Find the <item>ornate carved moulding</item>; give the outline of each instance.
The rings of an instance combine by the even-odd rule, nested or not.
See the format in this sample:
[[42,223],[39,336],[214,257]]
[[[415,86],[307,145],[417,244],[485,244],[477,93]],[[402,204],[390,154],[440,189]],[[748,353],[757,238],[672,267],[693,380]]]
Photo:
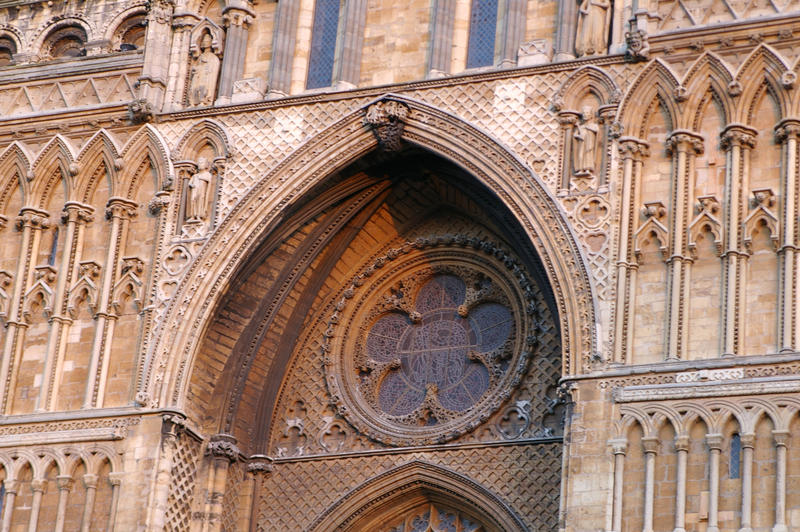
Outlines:
[[536,321],[530,278],[510,255],[489,242],[474,238],[441,236],[406,243],[365,266],[344,291],[325,333],[324,360],[328,389],[339,412],[362,433],[390,445],[414,445],[446,442],[476,428],[507,400],[524,375],[536,341]]

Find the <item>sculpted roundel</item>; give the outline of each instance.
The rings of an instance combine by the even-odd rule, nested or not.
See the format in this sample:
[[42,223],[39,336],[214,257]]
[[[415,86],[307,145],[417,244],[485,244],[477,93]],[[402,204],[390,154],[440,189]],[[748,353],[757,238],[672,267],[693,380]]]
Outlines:
[[333,400],[341,414],[365,435],[392,445],[425,444],[449,440],[471,430],[486,419],[508,398],[525,371],[534,337],[532,307],[524,294],[530,293],[530,280],[516,260],[489,242],[461,237],[440,237],[407,243],[365,267],[344,292],[329,323],[324,350],[327,382]]

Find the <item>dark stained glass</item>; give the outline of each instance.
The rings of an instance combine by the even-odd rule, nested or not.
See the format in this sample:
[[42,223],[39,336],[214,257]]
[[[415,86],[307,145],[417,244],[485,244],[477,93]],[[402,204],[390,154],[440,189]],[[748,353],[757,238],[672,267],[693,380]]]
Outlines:
[[316,0],[309,65],[307,80],[307,88],[311,89],[331,86],[332,80],[339,16],[340,8],[340,0]]
[[466,410],[479,401],[490,385],[489,369],[480,361],[470,359],[470,352],[486,353],[502,346],[512,333],[513,318],[509,309],[498,303],[483,303],[476,306],[465,317],[459,314],[458,307],[465,302],[466,284],[458,276],[448,274],[435,276],[423,285],[416,297],[415,307],[421,316],[416,324],[400,313],[388,313],[374,323],[367,337],[367,352],[370,359],[383,364],[397,359],[400,365],[388,372],[378,386],[378,402],[381,409],[391,415],[401,416],[409,414],[419,407],[432,385],[441,406],[447,409],[460,412]]
[[498,5],[497,0],[472,0],[467,59],[467,68],[473,68],[485,66],[490,66],[494,64],[494,53],[497,28],[497,19]]

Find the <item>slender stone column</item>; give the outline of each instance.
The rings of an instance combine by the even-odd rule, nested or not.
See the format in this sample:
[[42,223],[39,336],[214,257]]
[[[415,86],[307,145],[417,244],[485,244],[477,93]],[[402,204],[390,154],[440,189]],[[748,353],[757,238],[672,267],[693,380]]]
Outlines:
[[658,438],[654,437],[647,437],[642,439],[642,443],[644,447],[645,459],[645,491],[643,521],[643,532],[653,532],[654,502],[655,480],[655,459],[658,448]]
[[37,401],[37,411],[54,410],[57,396],[57,380],[66,348],[69,331],[72,321],[67,312],[67,298],[69,289],[78,275],[83,239],[83,228],[93,220],[93,207],[76,202],[70,201],[65,204],[62,216],[62,222],[65,226],[64,249],[54,296],[53,313],[50,319],[52,325],[50,329],[42,383]]
[[223,11],[223,21],[227,29],[225,41],[225,46],[220,75],[217,101],[217,105],[230,103],[234,82],[242,78],[247,47],[249,28],[256,16],[247,0],[235,0],[228,4]]
[[740,440],[742,451],[742,496],[741,519],[741,527],[738,532],[752,532],[752,475],[755,435],[751,433],[740,435]]
[[208,493],[206,508],[206,515],[208,519],[203,529],[209,532],[219,532],[221,528],[222,502],[225,493],[228,469],[231,463],[238,460],[241,454],[236,445],[236,438],[227,434],[218,434],[211,437],[206,454],[212,458],[212,470],[209,476]]
[[439,78],[449,74],[452,56],[452,44],[454,28],[455,10],[455,0],[434,0],[432,12],[430,48],[428,58],[428,78]]
[[709,498],[708,521],[707,532],[719,532],[718,524],[719,490],[719,479],[720,481],[719,468],[720,456],[722,448],[723,436],[720,434],[706,434],[706,442],[710,451],[709,474]]
[[619,138],[619,151],[622,158],[623,175],[622,190],[622,198],[619,239],[617,259],[617,286],[615,312],[615,336],[613,356],[613,362],[622,364],[630,361],[632,337],[632,320],[628,311],[635,303],[635,275],[636,267],[631,239],[634,232],[635,213],[638,203],[639,185],[643,160],[648,154],[648,144],[642,141],[628,137]]
[[561,177],[558,195],[565,195],[569,193],[572,170],[571,158],[572,148],[572,138],[574,128],[580,119],[580,113],[573,111],[566,110],[558,112],[557,119],[562,129],[562,168]]
[[578,2],[574,0],[559,0],[558,7],[557,30],[554,49],[554,62],[570,60],[575,58],[575,42],[577,27]]
[[111,486],[111,499],[108,523],[106,529],[109,532],[113,532],[115,527],[117,511],[118,510],[119,492],[121,483],[122,473],[109,473],[109,482]]
[[4,480],[5,498],[3,505],[3,516],[1,532],[10,532],[11,525],[15,503],[15,499],[18,487],[17,481],[11,480]]
[[526,22],[526,14],[527,2],[524,0],[506,0],[505,12],[501,14],[501,20],[502,30],[500,36],[500,62],[498,66],[501,68],[510,68],[516,66],[517,62],[517,54],[523,39],[524,30]]
[[91,528],[91,521],[94,505],[98,480],[98,475],[87,474],[82,477],[86,490],[86,494],[82,519],[81,532],[90,532]]
[[677,454],[677,472],[676,479],[677,483],[676,490],[675,523],[674,532],[685,532],[686,489],[687,485],[687,468],[689,445],[689,437],[686,435],[680,435],[675,438],[675,446]]
[[798,276],[800,276],[800,237],[797,224],[798,208],[797,202],[798,188],[797,161],[798,137],[800,133],[800,119],[786,119],[776,126],[776,137],[783,147],[784,157],[782,188],[781,194],[783,205],[781,209],[781,245],[778,251],[782,299],[778,307],[778,347],[781,352],[792,352],[800,347],[800,309],[797,301],[798,285]]
[[686,336],[688,331],[686,320],[686,308],[689,268],[692,260],[688,251],[687,228],[691,214],[690,205],[690,183],[694,182],[693,177],[695,156],[703,152],[703,140],[701,136],[689,131],[675,130],[667,140],[667,153],[673,156],[673,177],[670,208],[671,213],[670,230],[670,255],[667,261],[667,313],[668,317],[667,334],[666,359],[672,360],[685,358],[687,346]]
[[772,432],[776,449],[776,478],[775,523],[771,532],[788,532],[786,521],[786,480],[787,458],[787,446],[790,435],[789,430],[774,430]]
[[8,394],[13,390],[16,373],[24,342],[24,334],[27,324],[22,318],[23,296],[32,284],[34,271],[33,262],[39,251],[41,232],[49,228],[50,223],[47,212],[30,207],[24,207],[17,218],[16,223],[17,230],[22,231],[21,255],[18,259],[16,272],[6,327],[5,338],[0,365],[0,389],[2,393],[2,407],[0,411],[9,414],[12,405]]
[[28,532],[37,532],[38,521],[42,498],[45,490],[46,484],[46,480],[33,480],[31,483],[31,489],[33,493],[28,528]]
[[188,12],[180,8],[173,13],[172,22],[173,33],[170,60],[170,70],[167,85],[164,108],[166,112],[177,110],[183,108],[190,61],[191,29],[200,21],[200,17],[193,13]]
[[287,96],[290,92],[291,83],[292,65],[294,57],[296,35],[300,6],[300,0],[284,0],[278,2],[275,23],[275,28],[273,36],[272,53],[268,82],[269,86],[268,97],[275,98]]
[[171,35],[171,20],[175,4],[173,0],[152,0],[149,4],[147,19],[147,30],[142,73],[138,80],[139,86],[139,98],[145,101],[154,111],[158,111],[163,103],[169,70]]
[[742,221],[746,212],[749,176],[745,170],[749,165],[749,150],[755,147],[756,131],[740,124],[731,124],[721,133],[722,145],[727,157],[726,194],[723,207],[725,212],[725,228],[723,262],[722,343],[721,347],[723,356],[731,356],[741,352],[742,340],[740,332],[744,330],[743,318],[745,314],[744,304],[745,300],[742,278],[747,255],[742,248]]
[[272,459],[265,455],[251,455],[248,461],[247,470],[251,477],[250,489],[245,501],[242,501],[242,507],[247,508],[251,508],[251,512],[243,515],[244,520],[237,529],[244,530],[251,530],[253,525],[256,521],[257,517],[255,513],[258,506],[259,495],[259,488],[262,477],[268,476],[273,470]]
[[59,493],[57,511],[55,532],[63,532],[65,523],[66,510],[69,493],[72,489],[74,482],[71,476],[66,475],[56,477],[57,486]]
[[366,16],[367,0],[348,0],[344,3],[341,15],[343,18],[344,30],[341,38],[337,39],[336,49],[333,72],[333,85],[338,90],[345,90],[355,88],[358,84],[360,77],[361,56],[363,47],[364,29]]
[[128,219],[136,215],[137,203],[124,198],[114,197],[109,200],[106,209],[106,218],[111,221],[108,250],[104,266],[99,296],[98,310],[95,317],[97,321],[91,355],[83,408],[91,408],[97,406],[102,406],[104,390],[101,375],[108,362],[108,356],[113,336],[113,327],[117,316],[111,312],[111,306],[113,287],[119,273],[121,255],[124,249],[124,235],[126,231],[126,223]]
[[628,444],[626,439],[609,440],[614,457],[614,472],[613,495],[612,525],[611,532],[621,532],[622,520],[622,508],[624,473],[625,458]]

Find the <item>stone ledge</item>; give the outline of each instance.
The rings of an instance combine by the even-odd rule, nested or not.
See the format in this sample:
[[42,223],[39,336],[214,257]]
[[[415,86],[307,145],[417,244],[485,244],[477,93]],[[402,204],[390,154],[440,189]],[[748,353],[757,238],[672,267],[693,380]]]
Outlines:
[[743,379],[735,382],[721,381],[677,383],[636,386],[627,386],[615,389],[612,394],[615,402],[621,403],[683,399],[690,399],[747,395],[755,395],[800,392],[800,378],[792,376],[774,377]]

